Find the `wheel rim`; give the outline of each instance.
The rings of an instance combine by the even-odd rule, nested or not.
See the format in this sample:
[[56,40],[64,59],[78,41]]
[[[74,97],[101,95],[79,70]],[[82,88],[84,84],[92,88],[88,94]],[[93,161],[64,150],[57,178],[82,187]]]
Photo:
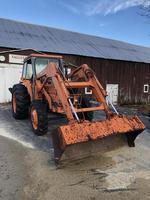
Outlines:
[[32,108],[31,111],[31,119],[34,130],[35,129],[39,128],[38,127],[38,116],[37,112],[35,108]]
[[16,98],[14,94],[13,95],[12,104],[13,108],[13,112],[16,113]]

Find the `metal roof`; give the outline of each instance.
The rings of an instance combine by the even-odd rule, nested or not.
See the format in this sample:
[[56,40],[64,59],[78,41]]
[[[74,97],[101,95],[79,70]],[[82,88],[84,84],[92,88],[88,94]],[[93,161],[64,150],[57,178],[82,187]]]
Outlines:
[[109,59],[123,60],[128,61],[134,61],[139,62],[150,63],[150,48],[148,48],[110,39],[78,33],[44,26],[30,24],[22,22],[0,18],[0,47],[18,48],[25,49],[33,49],[41,51],[64,54],[79,55],[93,57]]

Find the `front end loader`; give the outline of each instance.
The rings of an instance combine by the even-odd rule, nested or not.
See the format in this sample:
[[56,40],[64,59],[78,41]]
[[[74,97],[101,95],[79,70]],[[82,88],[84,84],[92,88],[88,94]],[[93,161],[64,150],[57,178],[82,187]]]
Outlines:
[[[55,163],[57,164],[61,162],[62,158],[65,160],[70,159],[77,159],[82,158],[94,153],[93,148],[96,152],[103,151],[103,147],[109,149],[111,141],[116,146],[119,140],[115,138],[122,138],[131,147],[135,146],[134,142],[136,138],[145,128],[145,126],[137,116],[127,116],[119,114],[112,104],[108,97],[106,92],[96,77],[95,73],[93,71],[88,65],[84,64],[76,68],[71,70],[70,74],[66,74],[66,66],[63,61],[61,56],[54,56],[33,54],[25,60],[21,81],[20,83],[13,86],[10,90],[12,94],[12,108],[13,116],[18,119],[22,119],[27,117],[30,110],[31,122],[33,131],[38,135],[44,135],[48,130],[48,110],[57,113],[65,114],[67,119],[68,123],[59,127],[52,133],[52,137],[54,149],[54,155]],[[98,120],[93,119],[93,112],[101,112],[103,119]],[[110,110],[109,103],[113,109]]]

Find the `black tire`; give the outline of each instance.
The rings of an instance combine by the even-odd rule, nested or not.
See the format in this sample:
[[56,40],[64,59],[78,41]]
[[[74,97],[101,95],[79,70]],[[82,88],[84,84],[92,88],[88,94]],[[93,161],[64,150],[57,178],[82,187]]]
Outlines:
[[[32,102],[30,108],[31,123],[32,129],[35,134],[39,136],[45,135],[47,133],[48,129],[48,118],[47,103],[40,100],[35,100],[33,101]],[[36,118],[35,116],[36,114]],[[36,122],[37,120],[37,124]]]
[[28,118],[29,110],[30,101],[30,97],[27,90],[25,86],[21,84],[17,84],[13,86],[12,91],[12,114],[15,119],[23,119]]
[[[92,121],[94,113],[93,111],[89,111],[91,112],[78,113],[78,115],[80,119],[84,119],[87,120]],[[87,108],[91,107],[90,98],[86,97],[88,98],[84,97],[82,99],[82,106],[81,104],[82,108]]]

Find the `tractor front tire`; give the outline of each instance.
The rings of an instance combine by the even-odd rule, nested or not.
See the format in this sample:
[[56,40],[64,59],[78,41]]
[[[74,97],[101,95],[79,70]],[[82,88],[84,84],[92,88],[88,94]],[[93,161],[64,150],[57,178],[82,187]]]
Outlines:
[[48,119],[47,104],[44,102],[40,100],[36,100],[32,101],[30,108],[31,123],[32,129],[35,134],[39,136],[45,135],[47,133],[48,129]]
[[13,86],[12,91],[12,114],[15,119],[24,119],[28,118],[29,109],[30,101],[30,97],[25,86],[21,84],[17,84]]

